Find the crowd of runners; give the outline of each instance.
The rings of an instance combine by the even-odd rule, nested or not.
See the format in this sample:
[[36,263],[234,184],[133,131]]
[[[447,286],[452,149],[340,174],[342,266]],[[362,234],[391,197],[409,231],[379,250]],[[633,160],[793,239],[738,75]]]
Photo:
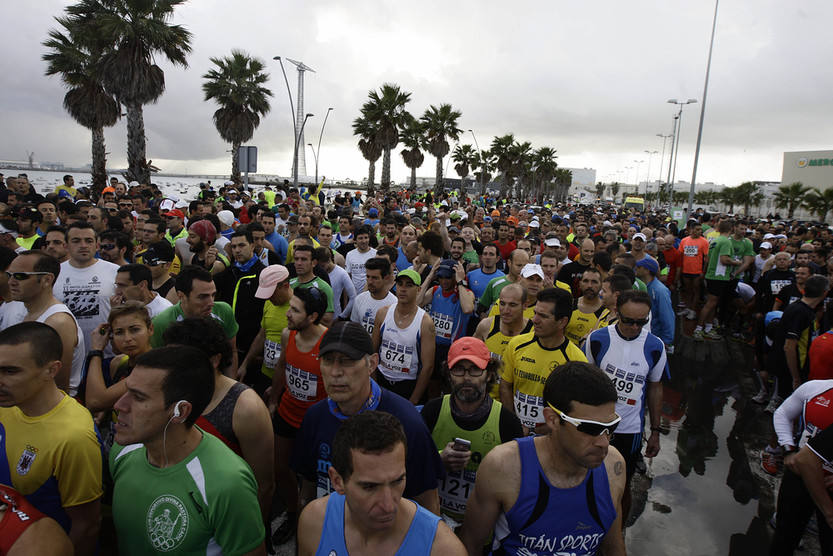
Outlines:
[[196,200],[168,199],[157,187],[113,180],[99,195],[75,185],[71,176],[48,194],[39,194],[21,174],[0,179],[0,546],[2,554],[268,554],[295,543],[299,554],[572,554],[626,554],[624,532],[631,501],[631,480],[661,448],[663,383],[680,342],[739,341],[750,345],[759,392],[753,399],[773,415],[772,439],[760,458],[764,471],[781,476],[771,554],[793,554],[815,513],[823,554],[833,553],[833,424],[833,234],[827,225],[697,212],[685,221],[673,221],[663,209],[638,211],[617,206],[509,202],[487,197],[400,191],[371,197],[361,192],[330,194],[276,185],[254,192],[229,181],[216,190],[204,183]]

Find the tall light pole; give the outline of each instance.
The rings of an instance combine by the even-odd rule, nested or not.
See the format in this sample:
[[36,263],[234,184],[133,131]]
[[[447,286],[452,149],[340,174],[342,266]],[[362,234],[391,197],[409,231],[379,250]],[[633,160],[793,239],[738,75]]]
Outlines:
[[661,190],[659,183],[661,180],[663,170],[664,160],[664,154],[666,146],[666,142],[667,138],[674,136],[670,134],[667,135],[658,133],[655,136],[663,138],[663,144],[661,156],[659,173],[658,184],[658,192]]
[[325,116],[320,133],[319,138],[317,149],[310,143],[308,145],[312,148],[314,156],[315,162],[315,183],[318,184],[318,161],[319,159],[321,142],[329,114],[333,109],[333,107],[329,107]]
[[481,191],[485,191],[485,177],[486,171],[484,158],[473,130],[471,129],[466,130],[471,133],[477,149],[481,165],[480,167],[481,177],[480,183],[481,187]]
[[691,214],[693,205],[697,168],[701,143],[705,111],[711,61],[715,34],[719,0],[715,0],[715,4],[713,21],[707,65],[704,86],[701,108],[697,139],[696,143],[692,177],[690,187],[687,211],[688,209],[687,217]]
[[[669,173],[669,195],[673,188],[673,184],[675,180],[676,166],[678,155],[679,144],[680,140],[681,120],[683,108],[686,104],[696,103],[697,99],[690,98],[685,101],[680,101],[676,99],[670,99],[666,102],[672,104],[679,105],[679,110],[675,118],[675,129],[674,133],[676,137],[672,139],[672,155],[673,165],[670,160]],[[669,196],[669,204],[670,202],[670,194]]]
[[636,160],[632,161],[636,164],[635,185],[636,183],[636,192],[638,195],[639,189],[639,183],[638,181],[640,165],[646,161],[643,160]]
[[652,158],[653,154],[658,154],[659,151],[653,150],[655,151],[645,150],[642,151],[649,154],[647,174],[646,183],[646,194],[648,193],[651,176],[651,166]]
[[[307,121],[309,118],[315,115],[311,113],[307,113],[304,118],[296,138],[294,148],[294,155],[293,159],[297,162],[298,158],[299,143],[304,129]],[[293,187],[297,188],[298,184],[298,166],[296,162],[293,169]]]
[[[281,56],[274,56],[273,59],[279,62],[286,84],[290,105],[293,128],[293,135],[294,151],[292,167],[293,180],[297,174],[296,170],[297,162],[297,154],[298,132],[296,120],[294,104],[293,103],[291,91],[283,64]],[[297,187],[297,179],[296,182]]]

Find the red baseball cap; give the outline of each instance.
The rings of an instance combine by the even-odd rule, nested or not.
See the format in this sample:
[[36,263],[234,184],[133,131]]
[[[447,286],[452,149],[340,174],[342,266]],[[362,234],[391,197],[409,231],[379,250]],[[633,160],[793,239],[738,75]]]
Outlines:
[[491,353],[483,341],[477,338],[471,337],[464,337],[455,341],[451,346],[448,355],[448,367],[452,368],[455,364],[461,360],[467,360],[473,363],[482,369],[485,369],[491,357]]
[[164,213],[164,216],[172,216],[184,219],[185,217],[184,213],[178,209],[174,209]]

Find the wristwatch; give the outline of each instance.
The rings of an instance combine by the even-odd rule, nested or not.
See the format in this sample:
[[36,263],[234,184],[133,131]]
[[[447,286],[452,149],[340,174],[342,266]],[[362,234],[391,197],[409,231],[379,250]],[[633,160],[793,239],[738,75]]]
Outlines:
[[97,356],[102,358],[103,360],[103,351],[101,350],[91,350],[88,354],[88,358],[91,358]]

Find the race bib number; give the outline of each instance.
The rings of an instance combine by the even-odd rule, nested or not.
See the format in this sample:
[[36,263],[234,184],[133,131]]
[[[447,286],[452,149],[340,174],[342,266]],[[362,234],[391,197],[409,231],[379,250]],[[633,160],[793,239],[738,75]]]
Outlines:
[[374,328],[375,320],[375,315],[371,309],[367,309],[364,314],[361,318],[361,323],[368,333],[372,334]]
[[543,399],[537,396],[529,395],[516,390],[514,397],[515,407],[516,413],[523,426],[533,430],[537,424],[544,422],[543,411]]
[[413,347],[402,346],[392,342],[384,341],[380,347],[380,357],[383,366],[393,371],[404,373],[410,373],[413,359]]
[[458,514],[461,518],[465,512],[467,502],[475,484],[476,472],[472,470],[465,469],[460,472],[447,472],[446,476],[443,480],[439,490],[439,497],[442,510],[454,514]]
[[434,322],[435,326],[436,335],[438,338],[451,339],[454,320],[449,315],[438,313],[432,313],[431,316]]
[[698,250],[699,252],[698,246],[694,245],[686,245],[684,248],[684,256],[691,257],[696,257],[698,254]]
[[318,376],[298,368],[286,363],[286,377],[287,385],[292,396],[302,402],[314,401],[316,397],[318,381]]
[[275,368],[281,353],[281,343],[266,339],[264,345],[263,360],[264,366],[271,369]]
[[627,372],[612,365],[608,364],[605,369],[610,377],[617,392],[618,401],[629,406],[636,406],[641,396],[645,381],[645,376],[632,372]]

